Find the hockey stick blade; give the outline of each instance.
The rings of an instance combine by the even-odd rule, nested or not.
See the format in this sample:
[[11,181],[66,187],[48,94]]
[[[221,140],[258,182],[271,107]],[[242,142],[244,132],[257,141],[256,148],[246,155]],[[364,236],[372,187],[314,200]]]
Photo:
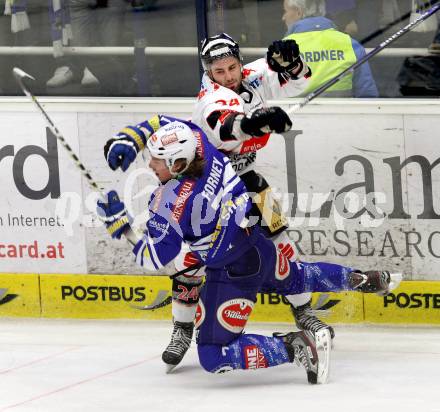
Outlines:
[[168,305],[172,303],[172,297],[168,295],[168,291],[162,291],[164,290],[158,292],[158,294],[154,301],[149,305],[142,306],[138,306],[132,305],[131,307],[138,310],[152,310],[159,309]]
[[12,71],[13,74],[16,80],[20,87],[27,96],[32,97],[31,94],[28,89],[25,85],[24,83],[24,79],[30,79],[34,81],[36,80],[35,78],[27,73],[21,69],[16,67],[14,67]]

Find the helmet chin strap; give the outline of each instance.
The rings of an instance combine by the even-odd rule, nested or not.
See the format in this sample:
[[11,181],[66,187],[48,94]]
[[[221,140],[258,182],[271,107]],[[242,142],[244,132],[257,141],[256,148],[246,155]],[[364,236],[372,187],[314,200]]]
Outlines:
[[177,178],[178,177],[187,170],[191,163],[187,164],[186,164],[185,168],[181,170],[178,172],[173,172],[172,169],[174,167],[175,161],[172,165],[168,165],[168,169],[173,178]]

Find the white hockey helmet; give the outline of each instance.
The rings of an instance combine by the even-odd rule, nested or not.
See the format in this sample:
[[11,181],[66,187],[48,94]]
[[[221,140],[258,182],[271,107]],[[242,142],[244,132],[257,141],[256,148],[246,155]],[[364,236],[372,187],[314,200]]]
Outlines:
[[242,62],[242,58],[239,47],[238,43],[231,37],[225,33],[221,33],[221,34],[209,37],[203,40],[201,46],[200,57],[204,71],[210,70],[210,66],[213,61],[222,59],[227,57],[232,56],[238,59],[241,64]]
[[[157,130],[147,141],[147,148],[151,156],[158,159],[164,159],[169,170],[172,175],[175,176],[185,171],[194,159],[196,154],[197,140],[192,131],[191,128],[184,123],[177,121],[173,121]],[[186,167],[178,173],[173,172],[172,169],[177,159],[182,159],[186,160]]]

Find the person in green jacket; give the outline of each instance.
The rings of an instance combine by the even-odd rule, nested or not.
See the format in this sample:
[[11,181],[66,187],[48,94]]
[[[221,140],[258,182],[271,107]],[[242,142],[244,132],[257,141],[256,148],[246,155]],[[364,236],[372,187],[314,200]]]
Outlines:
[[[337,30],[333,22],[325,17],[325,0],[284,0],[284,13],[282,18],[287,27],[287,33],[285,39],[293,39],[298,43],[303,59],[311,69],[313,74],[308,86],[302,95],[306,95],[313,91],[326,82],[333,78],[360,59],[365,55],[365,50],[361,44],[346,34]],[[364,63],[351,74],[347,75],[329,89],[326,94],[327,97],[356,97],[363,98],[368,97],[373,98],[379,96],[377,88],[368,63]]]

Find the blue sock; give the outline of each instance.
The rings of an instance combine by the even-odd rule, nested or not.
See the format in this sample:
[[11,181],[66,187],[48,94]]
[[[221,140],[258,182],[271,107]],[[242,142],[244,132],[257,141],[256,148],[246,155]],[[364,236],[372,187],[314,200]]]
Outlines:
[[251,334],[243,334],[227,345],[204,344],[198,346],[199,359],[203,368],[209,372],[218,373],[229,371],[235,369],[255,369],[271,367],[289,362],[289,358],[283,342],[280,338]]

